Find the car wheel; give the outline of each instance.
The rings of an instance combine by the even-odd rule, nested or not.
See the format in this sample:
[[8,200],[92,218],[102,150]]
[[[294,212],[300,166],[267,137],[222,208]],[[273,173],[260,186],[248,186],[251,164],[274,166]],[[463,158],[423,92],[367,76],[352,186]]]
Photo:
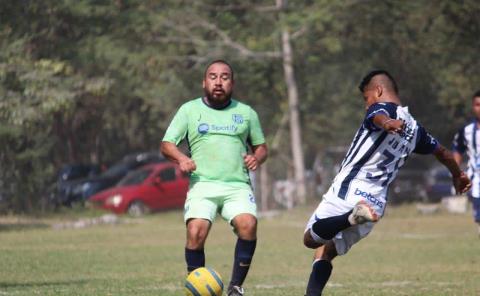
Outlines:
[[149,211],[147,206],[141,201],[136,200],[138,201],[133,201],[129,206],[127,211],[129,215],[136,217],[139,217],[144,215],[148,213]]

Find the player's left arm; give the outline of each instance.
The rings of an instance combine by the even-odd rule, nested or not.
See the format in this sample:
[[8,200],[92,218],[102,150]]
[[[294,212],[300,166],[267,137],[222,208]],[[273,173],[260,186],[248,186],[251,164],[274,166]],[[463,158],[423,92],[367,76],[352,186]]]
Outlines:
[[463,127],[459,129],[459,131],[455,134],[452,145],[454,147],[452,148],[453,156],[458,165],[460,166],[463,160],[463,155],[466,151],[467,149],[467,145],[465,137],[464,127]]
[[433,153],[437,160],[443,164],[444,166],[448,168],[451,174],[453,179],[453,183],[457,194],[464,193],[468,191],[471,187],[471,182],[467,175],[461,170],[454,157],[452,152],[445,148],[445,147],[438,143]]
[[251,146],[251,147],[253,154],[246,154],[244,157],[244,162],[247,168],[250,170],[254,171],[267,159],[268,155],[268,149],[266,144],[264,143],[265,144],[255,145]]
[[401,133],[404,127],[404,121],[396,119],[396,107],[383,103],[376,103],[369,106],[366,113],[363,126],[372,131],[385,131],[392,134]]
[[469,190],[471,186],[471,182],[467,175],[462,171],[456,161],[454,156],[452,152],[447,149],[442,145],[432,136],[418,123],[418,128],[416,142],[417,140],[416,146],[413,152],[420,154],[433,154],[439,162],[441,162],[450,172],[452,176],[453,180],[453,184],[457,194],[465,193]]
[[383,113],[379,113],[374,116],[372,121],[376,126],[381,128],[390,133],[400,133],[403,129],[404,125],[404,121],[391,118],[387,115]]
[[458,165],[462,165],[461,164],[463,160],[463,158],[462,154],[458,153],[460,152],[453,151],[453,153],[452,151],[454,159]]
[[247,142],[250,147],[253,153],[244,155],[244,162],[246,167],[250,170],[254,171],[266,160],[268,155],[268,151],[265,139],[258,116],[258,115],[254,110],[250,108],[249,123],[249,134]]

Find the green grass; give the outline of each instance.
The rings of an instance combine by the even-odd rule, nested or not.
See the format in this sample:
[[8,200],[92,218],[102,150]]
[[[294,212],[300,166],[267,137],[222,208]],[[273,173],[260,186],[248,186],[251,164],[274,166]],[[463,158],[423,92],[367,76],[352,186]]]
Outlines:
[[[52,229],[49,225],[59,221],[54,217],[21,222],[11,218],[0,218],[0,295],[184,295],[182,289],[185,272],[183,248],[185,233],[181,212],[167,212],[140,219],[121,218],[127,223],[115,225],[99,225],[81,229]],[[354,246],[347,255],[335,259],[333,273],[324,295],[480,295],[480,241],[469,213],[464,215],[455,215],[442,212],[431,215],[419,215],[413,206],[404,206],[396,208],[392,207],[367,238]],[[302,295],[310,271],[312,252],[302,246],[303,228],[314,206],[283,213],[276,217],[260,220],[258,245],[251,271],[245,285],[248,295]],[[230,275],[235,238],[227,224],[219,219],[214,225],[206,246],[207,265],[219,270],[226,283]]]

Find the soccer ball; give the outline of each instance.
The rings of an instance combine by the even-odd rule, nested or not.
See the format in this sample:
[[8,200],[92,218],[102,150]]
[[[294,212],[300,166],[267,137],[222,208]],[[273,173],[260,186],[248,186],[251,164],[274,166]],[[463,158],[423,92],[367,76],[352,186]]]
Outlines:
[[189,296],[221,296],[223,291],[223,283],[220,275],[216,271],[211,268],[200,267],[191,272],[186,279],[185,285],[186,295]]

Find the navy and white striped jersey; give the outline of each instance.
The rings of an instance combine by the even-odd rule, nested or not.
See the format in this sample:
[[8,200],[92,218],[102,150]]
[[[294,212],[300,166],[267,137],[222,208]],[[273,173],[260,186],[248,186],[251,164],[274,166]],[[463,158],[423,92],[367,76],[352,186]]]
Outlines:
[[475,120],[460,128],[454,138],[452,150],[462,154],[466,153],[468,158],[468,168],[467,173],[472,183],[472,187],[470,193],[472,196],[477,198],[480,197],[480,146],[479,148],[480,140],[480,132],[477,132],[478,128]]
[[[360,195],[366,198],[379,207],[382,213],[385,204],[388,187],[397,174],[398,170],[405,162],[411,153],[430,154],[436,149],[438,142],[415,120],[406,107],[399,106],[393,103],[375,103],[369,107],[363,122],[356,134],[350,147],[341,165],[340,171],[335,178],[326,196],[335,196],[345,200],[350,196]],[[391,118],[404,121],[404,131],[399,134],[391,134],[373,124],[373,117],[381,112]]]

